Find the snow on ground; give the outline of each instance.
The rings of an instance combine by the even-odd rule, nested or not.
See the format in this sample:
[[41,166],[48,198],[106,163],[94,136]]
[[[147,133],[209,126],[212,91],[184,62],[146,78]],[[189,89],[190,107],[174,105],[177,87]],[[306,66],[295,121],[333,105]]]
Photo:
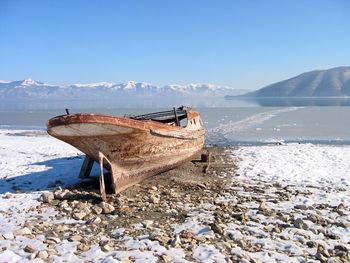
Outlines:
[[[31,219],[35,213],[29,212],[40,204],[39,198],[44,190],[52,190],[55,184],[68,185],[78,182],[76,176],[71,176],[80,168],[82,161],[81,152],[69,145],[49,137],[45,132],[41,131],[5,130],[0,130],[0,233],[5,237],[4,240],[0,240],[0,248],[11,246],[11,250],[6,250],[0,254],[0,262],[16,262],[20,259],[25,258],[26,254],[23,250],[24,246],[29,243],[38,250],[42,249],[43,245],[40,241],[30,242],[16,239],[16,244],[12,243],[13,238],[12,234],[20,230],[24,222]],[[47,211],[43,217],[52,215],[55,211]]]
[[[294,194],[287,196],[289,200],[276,203],[265,202],[266,207],[276,210],[282,214],[294,217],[294,227],[304,230],[304,241],[313,240],[331,249],[337,246],[339,240],[343,244],[347,244],[347,252],[349,257],[350,231],[350,215],[349,211],[350,203],[350,146],[335,146],[304,144],[287,144],[285,145],[275,145],[251,147],[242,147],[231,153],[238,167],[236,171],[241,177],[252,181],[278,183],[283,189],[290,190]],[[260,239],[264,247],[274,250],[283,244],[269,240]],[[280,233],[288,240],[295,239],[294,230],[290,230]],[[302,254],[303,250],[293,244],[289,244],[291,251],[295,254]],[[318,253],[318,259],[325,260]],[[251,212],[252,217],[258,215]],[[320,225],[326,226],[324,229]],[[331,235],[336,233],[336,237]],[[316,251],[310,253],[316,254]],[[324,238],[328,236],[332,238]]]
[[31,191],[48,189],[48,185],[56,181],[60,181],[64,184],[71,184],[77,182],[76,178],[72,177],[72,170],[77,169],[81,166],[82,160],[81,152],[75,148],[63,142],[48,136],[45,131],[32,131],[34,132],[15,130],[0,130],[0,157],[1,175],[0,194],[9,191],[13,192],[18,189],[13,189],[12,185],[24,191]]
[[[294,193],[290,198],[278,203],[266,201],[264,205],[268,208],[272,208],[281,212],[281,218],[297,208],[302,211],[294,217],[301,217],[303,210],[310,210],[310,220],[294,221],[303,225],[295,229],[291,227],[281,230],[281,239],[272,239],[263,229],[272,223],[270,217],[257,213],[259,204],[255,202],[247,203],[248,215],[258,222],[264,222],[264,226],[251,222],[244,227],[232,222],[222,226],[232,239],[238,242],[252,242],[263,247],[265,252],[249,253],[238,246],[230,250],[232,254],[243,256],[247,253],[253,258],[257,258],[262,262],[290,261],[299,262],[304,260],[303,255],[306,251],[310,254],[317,254],[315,248],[301,248],[299,243],[307,236],[324,243],[325,247],[333,248],[340,242],[346,245],[350,240],[349,208],[350,204],[350,148],[346,146],[322,146],[307,144],[289,144],[276,146],[243,147],[229,151],[238,168],[220,176],[234,177],[233,181],[243,182],[247,188],[251,182],[263,182],[262,187],[268,183],[272,186],[264,191],[264,199],[275,196],[273,183],[294,189]],[[30,210],[41,202],[39,198],[43,191],[52,191],[56,185],[66,186],[79,182],[77,175],[83,160],[80,152],[69,145],[48,136],[43,132],[14,131],[1,129],[0,137],[0,262],[27,262],[32,254],[23,250],[28,243],[39,252],[46,246],[39,235],[35,241],[22,236],[26,230],[23,226],[24,222],[38,215],[38,211]],[[177,262],[186,262],[183,249],[167,249],[145,238],[137,240],[125,237],[125,247],[130,247],[131,251],[122,251],[127,257],[131,256],[138,262],[142,262],[143,257],[148,262],[156,262],[156,254],[164,250]],[[75,256],[76,243],[65,240],[55,240],[59,254],[50,256],[56,262],[73,261],[77,262],[101,260],[99,262],[120,262],[116,254],[102,252],[98,247],[92,248],[81,257]],[[202,204],[200,212],[191,213],[183,224],[173,226],[175,233],[185,229],[193,230],[194,235],[204,234],[210,237],[215,236],[209,227],[201,223],[204,216],[211,220],[212,213],[208,212],[212,204]],[[226,256],[221,253],[216,244],[203,244],[194,248],[192,258],[201,262],[225,262]],[[324,234],[312,221],[313,214],[344,224],[340,227],[330,226]],[[342,206],[346,208],[341,217],[332,210],[315,211],[315,205],[338,207]],[[49,222],[57,212],[49,209],[42,212],[40,216]],[[239,196],[248,196],[242,186],[236,187],[233,182],[231,189]],[[221,197],[220,202],[236,202],[236,197],[229,194]],[[323,238],[325,234],[335,236],[339,239],[325,242]],[[153,247],[150,251],[143,250],[145,246]],[[43,262],[38,257],[32,262]],[[289,255],[296,255],[292,260]],[[297,232],[298,236],[291,234]],[[255,197],[260,197],[257,192]]]
[[350,146],[331,146],[307,144],[286,144],[288,145],[274,146],[242,147],[233,153],[239,167],[237,171],[240,175],[251,179],[253,178],[268,181],[274,181],[279,182],[284,185],[295,185],[304,186],[304,190],[308,190],[308,186],[328,189],[319,196],[314,196],[303,202],[309,205],[315,202],[325,202],[331,205],[337,205],[343,203],[350,206]]

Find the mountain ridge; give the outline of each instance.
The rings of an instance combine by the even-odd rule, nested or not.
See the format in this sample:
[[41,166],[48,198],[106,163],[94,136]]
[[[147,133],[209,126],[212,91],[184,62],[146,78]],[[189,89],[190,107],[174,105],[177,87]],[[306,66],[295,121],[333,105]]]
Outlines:
[[160,87],[146,82],[129,81],[124,83],[114,83],[104,82],[85,84],[73,84],[60,86],[58,85],[52,85],[29,78],[24,80],[8,82],[6,81],[0,81],[0,99],[4,100],[8,99],[13,100],[37,100],[44,99],[48,100],[69,99],[90,99],[107,98],[112,99],[115,97],[132,97],[132,96],[149,98],[154,97],[172,96],[174,95],[182,97],[197,96],[223,96],[229,94],[235,95],[245,93],[247,90],[238,89],[227,86],[222,86],[211,84],[204,84],[200,83],[183,85],[173,84]]
[[294,77],[268,85],[258,90],[241,95],[238,97],[345,97],[350,96],[350,67],[343,66],[324,70],[315,70],[302,73]]

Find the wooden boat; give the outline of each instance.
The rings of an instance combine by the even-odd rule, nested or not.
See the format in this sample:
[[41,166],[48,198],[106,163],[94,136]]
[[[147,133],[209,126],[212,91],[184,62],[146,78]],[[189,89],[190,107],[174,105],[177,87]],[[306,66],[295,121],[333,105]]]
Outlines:
[[101,173],[100,180],[101,194],[105,196],[103,172],[103,166],[110,170],[113,193],[117,193],[147,177],[172,168],[191,159],[201,151],[204,143],[205,133],[199,113],[184,107],[173,110],[135,116],[126,116],[122,117],[99,114],[70,114],[54,117],[47,122],[47,130],[49,134],[76,147],[95,161],[100,163]]

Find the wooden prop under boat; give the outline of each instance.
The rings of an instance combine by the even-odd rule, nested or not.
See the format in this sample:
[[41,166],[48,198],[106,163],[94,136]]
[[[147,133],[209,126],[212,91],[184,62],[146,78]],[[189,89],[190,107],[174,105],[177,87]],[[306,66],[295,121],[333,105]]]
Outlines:
[[[204,144],[205,133],[199,113],[183,107],[170,111],[166,111],[134,116],[121,117],[101,114],[70,114],[54,117],[47,122],[47,130],[49,134],[72,145],[100,164],[101,173],[100,184],[102,198],[105,199],[103,167],[110,169],[113,193],[117,193],[147,177],[172,168],[191,159],[200,152]],[[182,128],[181,124],[182,120],[187,121]]]

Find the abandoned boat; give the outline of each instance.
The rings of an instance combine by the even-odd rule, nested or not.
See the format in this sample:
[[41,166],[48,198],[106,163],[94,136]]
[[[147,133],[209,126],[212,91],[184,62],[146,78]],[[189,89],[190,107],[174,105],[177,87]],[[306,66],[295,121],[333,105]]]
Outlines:
[[174,167],[191,159],[200,152],[204,144],[205,133],[199,113],[185,107],[181,107],[176,109],[135,116],[126,116],[122,117],[100,114],[70,114],[54,117],[47,122],[47,130],[49,134],[76,147],[92,159],[100,164],[101,174],[100,179],[101,195],[105,197],[103,167],[107,168],[110,172],[113,192],[117,193],[138,182],[145,178]]

